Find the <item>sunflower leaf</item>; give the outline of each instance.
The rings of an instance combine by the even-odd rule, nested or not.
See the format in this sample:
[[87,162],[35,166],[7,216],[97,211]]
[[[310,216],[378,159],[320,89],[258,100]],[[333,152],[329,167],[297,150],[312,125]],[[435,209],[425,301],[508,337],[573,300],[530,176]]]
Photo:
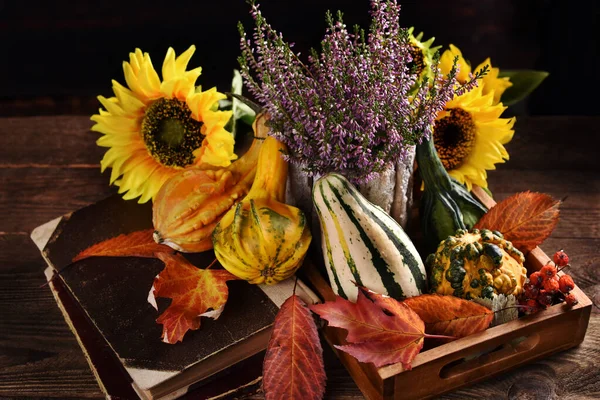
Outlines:
[[[232,107],[234,119],[236,121],[240,120],[248,125],[252,125],[254,121],[256,114],[250,107],[239,100],[233,96],[232,103]],[[242,95],[243,83],[241,74],[238,70],[234,69],[234,76],[232,81],[232,85],[231,92],[238,95]]]
[[241,75],[238,70],[234,69],[234,72],[231,86],[231,90],[227,95],[232,98],[220,100],[219,107],[222,110],[232,110],[232,117],[226,125],[226,129],[231,132],[235,139],[238,135],[238,122],[242,122],[248,126],[252,126],[256,115],[256,112],[246,104],[239,100],[235,95],[242,96],[243,83]]
[[506,106],[513,105],[523,100],[539,86],[549,74],[547,71],[527,70],[501,70],[498,77],[508,77],[513,85],[505,90],[501,98],[501,102]]

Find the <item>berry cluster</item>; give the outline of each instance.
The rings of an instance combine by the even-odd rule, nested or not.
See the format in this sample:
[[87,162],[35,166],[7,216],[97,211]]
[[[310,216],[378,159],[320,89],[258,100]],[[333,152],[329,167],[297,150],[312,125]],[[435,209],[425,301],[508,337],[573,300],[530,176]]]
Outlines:
[[570,307],[575,306],[578,302],[573,293],[571,293],[575,286],[572,276],[565,274],[559,277],[557,272],[569,266],[569,257],[562,249],[554,254],[553,258],[554,264],[549,263],[536,272],[531,273],[528,281],[524,286],[524,290],[519,303],[525,308],[527,314],[531,314],[552,305],[564,302]]

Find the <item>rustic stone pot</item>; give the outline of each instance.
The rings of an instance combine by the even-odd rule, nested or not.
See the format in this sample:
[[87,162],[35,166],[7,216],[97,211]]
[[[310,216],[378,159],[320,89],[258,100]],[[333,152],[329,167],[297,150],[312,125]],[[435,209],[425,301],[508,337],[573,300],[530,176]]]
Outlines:
[[[389,214],[405,229],[408,221],[408,212],[412,203],[412,182],[415,150],[413,146],[408,152],[406,159],[391,166],[367,184],[359,185],[358,189],[368,200],[382,208],[385,212]],[[286,193],[286,202],[299,208],[304,212],[311,223],[311,228],[313,235],[313,240],[320,238],[319,223],[312,201],[312,187],[317,178],[310,177],[297,166],[290,163],[288,169],[288,179]]]

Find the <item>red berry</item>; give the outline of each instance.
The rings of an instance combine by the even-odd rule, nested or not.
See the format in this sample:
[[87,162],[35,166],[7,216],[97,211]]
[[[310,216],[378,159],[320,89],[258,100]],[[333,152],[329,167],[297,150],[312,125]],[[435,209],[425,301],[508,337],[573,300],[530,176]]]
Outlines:
[[565,301],[568,306],[571,307],[577,304],[578,304],[578,300],[575,297],[573,293],[570,293],[565,295]]
[[556,267],[553,266],[549,264],[544,266],[540,269],[540,273],[545,281],[548,278],[552,278],[557,275],[557,271]]
[[536,300],[530,299],[525,303],[526,308],[527,306],[526,312],[530,314],[539,311],[540,307],[540,305]]
[[539,288],[536,286],[530,283],[526,283],[524,286],[524,292],[527,299],[535,299],[538,297],[539,293]]
[[542,284],[543,280],[543,278],[540,272],[534,272],[530,275],[529,279],[532,284],[533,285],[538,287]]
[[542,285],[543,289],[544,290],[548,292],[555,292],[559,291],[560,287],[558,279],[550,278],[544,281]]
[[560,277],[559,282],[559,287],[560,291],[566,294],[567,294],[572,290],[574,289],[575,285],[573,280],[571,276],[569,275],[564,275]]
[[562,267],[566,266],[569,262],[569,258],[567,254],[562,250],[560,250],[555,253],[553,257],[553,260],[556,265],[557,266]]
[[551,292],[545,290],[541,290],[540,292],[537,300],[541,305],[546,306],[552,305],[554,296]]

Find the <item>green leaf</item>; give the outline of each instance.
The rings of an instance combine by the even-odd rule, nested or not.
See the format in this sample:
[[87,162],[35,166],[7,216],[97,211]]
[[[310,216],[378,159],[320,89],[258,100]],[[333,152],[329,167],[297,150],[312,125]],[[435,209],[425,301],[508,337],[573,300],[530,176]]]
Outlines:
[[[219,101],[219,110],[232,110],[232,117],[224,128],[233,134],[234,138],[238,136],[239,130],[238,124],[240,121],[249,126],[253,124],[256,114],[254,110],[235,97],[230,95],[231,99],[224,99]],[[242,77],[238,70],[234,70],[234,74],[231,86],[231,94],[242,96],[243,83]]]
[[518,103],[526,97],[542,83],[549,73],[545,71],[529,70],[501,70],[498,77],[508,77],[513,84],[512,86],[506,89],[501,98],[501,102],[506,106],[509,106]]
[[[256,114],[252,109],[242,102],[235,98],[232,98],[232,105],[233,115],[234,121],[240,120],[251,126],[254,121]],[[238,70],[234,69],[234,76],[232,82],[232,87],[231,91],[235,94],[242,95],[243,83],[241,74]]]

